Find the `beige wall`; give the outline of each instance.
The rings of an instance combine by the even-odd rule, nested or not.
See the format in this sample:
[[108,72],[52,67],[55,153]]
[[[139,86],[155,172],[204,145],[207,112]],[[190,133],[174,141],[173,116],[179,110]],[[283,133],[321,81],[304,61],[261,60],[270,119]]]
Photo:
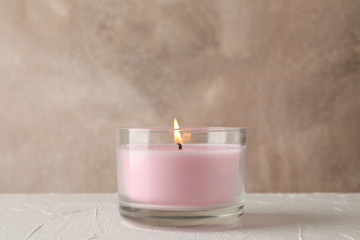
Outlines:
[[102,1],[90,0],[75,1],[65,0],[2,0],[0,7],[0,192],[116,192],[115,148],[115,128],[121,126],[140,126],[171,125],[172,117],[177,117],[182,126],[247,126],[248,132],[247,190],[252,192],[287,191],[360,191],[360,1],[311,1],[274,1],[232,0],[216,1],[166,0],[111,0]]

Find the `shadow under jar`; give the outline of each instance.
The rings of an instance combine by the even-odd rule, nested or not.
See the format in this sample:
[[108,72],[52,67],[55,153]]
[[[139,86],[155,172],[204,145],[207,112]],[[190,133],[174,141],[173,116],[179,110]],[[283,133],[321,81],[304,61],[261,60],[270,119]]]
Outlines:
[[[244,187],[245,173],[246,143],[247,128],[206,127],[204,128],[185,128],[177,130],[170,128],[119,128],[117,132],[117,166],[119,205],[120,214],[127,219],[152,225],[185,227],[227,223],[235,221],[244,213],[244,199],[245,191]],[[181,134],[182,144],[174,143],[174,135],[177,131]]]

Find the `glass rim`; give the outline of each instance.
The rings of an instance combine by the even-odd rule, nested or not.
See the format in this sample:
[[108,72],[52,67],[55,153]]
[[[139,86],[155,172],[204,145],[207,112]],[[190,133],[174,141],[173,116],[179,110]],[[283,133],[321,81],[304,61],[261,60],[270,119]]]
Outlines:
[[133,132],[131,131],[140,132],[149,132],[154,131],[165,132],[177,130],[182,131],[205,132],[203,131],[214,132],[235,131],[247,131],[247,127],[186,127],[177,129],[169,127],[163,127],[159,126],[161,127],[118,127],[116,130],[119,132]]

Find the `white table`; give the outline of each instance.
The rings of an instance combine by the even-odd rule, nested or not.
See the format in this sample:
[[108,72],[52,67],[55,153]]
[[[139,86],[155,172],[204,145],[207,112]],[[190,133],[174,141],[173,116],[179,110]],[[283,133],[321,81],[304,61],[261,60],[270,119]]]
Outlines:
[[259,239],[295,239],[299,240],[314,239],[360,239],[360,194],[247,194],[246,201],[245,214],[239,222],[230,225],[218,227],[176,228],[165,228],[144,226],[127,222],[118,215],[117,194],[0,194],[0,239],[84,239],[153,240],[181,240],[192,239],[200,240]]

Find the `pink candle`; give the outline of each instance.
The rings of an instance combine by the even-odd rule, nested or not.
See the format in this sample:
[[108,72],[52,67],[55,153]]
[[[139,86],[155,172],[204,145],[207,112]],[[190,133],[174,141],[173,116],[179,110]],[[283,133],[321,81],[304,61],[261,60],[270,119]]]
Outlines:
[[200,206],[226,203],[232,200],[239,193],[238,184],[239,184],[240,160],[241,148],[237,145],[188,144],[184,144],[182,150],[179,150],[175,144],[156,145],[131,145],[121,146],[118,150],[118,179],[123,181],[118,183],[120,193],[122,188],[126,196],[133,201],[140,203],[161,205],[184,206]]
[[120,215],[130,220],[153,225],[170,226],[194,226],[229,223],[238,219],[244,212],[244,182],[246,147],[246,136],[247,132],[246,128],[231,127],[207,127],[179,128],[178,122],[174,118],[174,128],[119,128],[117,136],[117,152],[119,207]]

